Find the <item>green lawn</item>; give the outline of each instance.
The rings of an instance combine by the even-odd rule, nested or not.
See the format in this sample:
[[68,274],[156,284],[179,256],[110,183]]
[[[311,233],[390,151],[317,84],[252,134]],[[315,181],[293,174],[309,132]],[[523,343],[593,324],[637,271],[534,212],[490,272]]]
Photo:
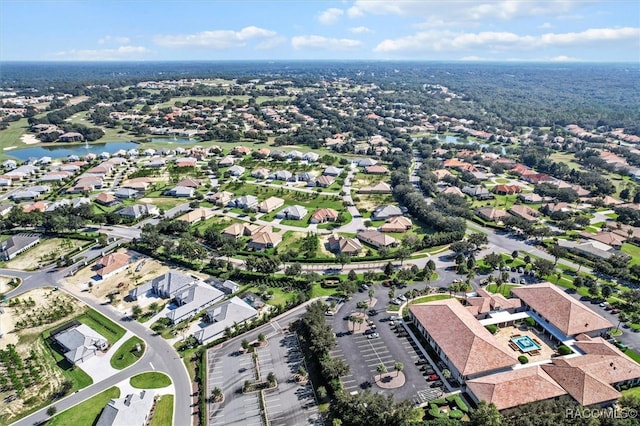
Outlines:
[[150,426],[172,426],[173,416],[174,395],[162,395],[157,402],[153,416],[150,423]]
[[125,329],[115,323],[101,314],[91,309],[89,309],[83,314],[75,318],[79,321],[88,326],[107,339],[110,345],[114,344],[117,341],[125,334]]
[[105,406],[110,400],[120,396],[120,389],[116,387],[112,387],[104,391],[65,411],[58,414],[48,421],[45,425],[54,426],[85,425],[89,426],[94,424]]
[[506,297],[510,297],[511,291],[512,288],[517,287],[519,287],[515,285],[503,284],[499,287],[495,284],[489,284],[486,288],[486,290],[492,293],[497,293],[501,294]]
[[130,383],[134,388],[143,389],[152,389],[163,388],[171,385],[171,379],[163,373],[157,372],[147,372],[131,377]]
[[622,246],[621,250],[624,254],[625,253],[632,257],[631,258],[630,265],[640,264],[640,247],[634,245],[629,243],[624,243]]
[[416,304],[425,303],[438,300],[442,300],[451,298],[453,297],[447,294],[435,294],[437,295],[432,295],[420,297],[416,299],[411,302],[412,304]]
[[[139,337],[133,336],[121,345],[113,355],[110,361],[112,367],[116,369],[121,370],[135,363],[143,355],[145,348],[145,344]],[[136,344],[141,345],[141,350],[139,353],[135,351]]]
[[311,298],[320,297],[332,296],[336,293],[336,289],[334,288],[324,288],[318,283],[314,283],[311,290]]
[[49,330],[43,333],[44,344],[48,350],[47,353],[52,357],[46,361],[51,365],[52,368],[59,368],[66,380],[72,381],[73,385],[71,391],[75,391],[90,386],[93,382],[92,378],[80,368],[75,366],[68,361],[61,353],[57,351],[48,343],[50,332]]

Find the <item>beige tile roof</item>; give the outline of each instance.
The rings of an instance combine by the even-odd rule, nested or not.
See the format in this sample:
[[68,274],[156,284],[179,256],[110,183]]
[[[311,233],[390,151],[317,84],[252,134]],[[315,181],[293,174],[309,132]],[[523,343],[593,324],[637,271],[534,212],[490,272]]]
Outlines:
[[514,355],[506,350],[484,326],[456,299],[447,299],[419,305],[411,305],[409,309],[457,369],[464,376],[477,374],[511,366],[518,363]]
[[571,336],[583,333],[609,328],[613,326],[608,320],[591,310],[556,286],[548,282],[520,287],[512,288],[512,293],[536,311],[567,336]]
[[185,221],[191,223],[193,223],[201,220],[205,220],[213,216],[213,210],[206,208],[197,208],[177,218],[177,220]]
[[556,359],[553,364],[547,364],[542,366],[543,370],[548,374],[580,404],[586,406],[608,401],[614,400],[620,397],[620,393],[608,384],[601,380],[587,373],[581,369],[568,364],[566,359]]
[[489,375],[467,381],[466,385],[479,401],[484,401],[495,404],[497,409],[501,410],[537,401],[565,395],[567,392],[557,383],[539,366],[532,366],[511,371]]

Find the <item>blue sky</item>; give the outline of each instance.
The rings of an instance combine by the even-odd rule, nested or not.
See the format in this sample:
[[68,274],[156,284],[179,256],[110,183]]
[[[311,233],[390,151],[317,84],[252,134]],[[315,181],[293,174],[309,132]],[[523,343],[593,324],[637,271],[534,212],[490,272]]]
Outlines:
[[528,61],[640,62],[640,0],[597,1],[593,0],[509,0],[505,1],[465,0],[422,1],[383,0],[186,0],[180,1],[158,0],[87,0],[83,1],[31,0],[0,0],[0,60],[35,60],[58,61],[81,60],[296,60],[321,59]]

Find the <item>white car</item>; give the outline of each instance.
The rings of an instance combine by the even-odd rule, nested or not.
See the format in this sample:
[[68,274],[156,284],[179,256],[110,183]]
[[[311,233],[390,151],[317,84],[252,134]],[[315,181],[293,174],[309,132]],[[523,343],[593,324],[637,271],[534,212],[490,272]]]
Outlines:
[[374,333],[367,335],[367,338],[370,339],[375,339],[379,337],[379,334],[377,333]]

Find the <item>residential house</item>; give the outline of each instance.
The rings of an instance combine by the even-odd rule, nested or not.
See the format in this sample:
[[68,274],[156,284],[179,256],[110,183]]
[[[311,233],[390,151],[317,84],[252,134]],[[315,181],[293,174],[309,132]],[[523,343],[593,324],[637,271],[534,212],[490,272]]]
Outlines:
[[515,216],[525,220],[529,222],[536,222],[539,220],[538,217],[541,214],[536,210],[524,205],[514,205],[507,211],[511,214]]
[[386,248],[393,247],[398,245],[398,241],[394,238],[388,235],[376,230],[365,230],[357,233],[356,237],[361,241],[377,248],[385,247]]
[[213,210],[209,208],[197,208],[190,211],[176,218],[176,220],[184,221],[192,224],[196,223],[200,221],[204,221],[214,216]]
[[59,142],[82,142],[84,141],[84,137],[81,133],[73,132],[67,132],[59,136],[58,141]]
[[270,175],[269,178],[273,180],[286,181],[290,180],[293,176],[292,173],[286,170],[279,170]]
[[362,245],[358,239],[353,238],[337,237],[333,235],[328,238],[327,248],[331,251],[337,254],[342,254],[352,256],[356,256],[361,253],[363,249]]
[[138,219],[145,216],[154,216],[159,214],[159,210],[156,206],[149,204],[134,204],[136,205],[128,206],[124,207],[115,213],[121,216],[132,219]]
[[518,199],[525,203],[530,204],[542,203],[544,199],[543,197],[537,194],[533,193],[528,193],[524,194],[522,193],[518,195]]
[[502,195],[509,195],[516,194],[522,192],[522,188],[521,187],[517,185],[512,185],[501,184],[494,186],[492,190],[495,194]]
[[122,188],[126,188],[144,192],[153,184],[153,180],[147,177],[140,177],[138,178],[131,179],[121,185]]
[[303,172],[295,176],[295,181],[300,182],[308,182],[313,181],[316,177],[314,172]]
[[610,231],[606,232],[599,232],[596,234],[584,231],[580,233],[581,237],[588,239],[597,241],[608,245],[616,249],[621,249],[622,245],[627,241],[628,235],[622,235],[618,233]]
[[365,167],[365,173],[369,174],[373,174],[382,175],[389,173],[389,170],[385,167],[377,165],[373,165],[371,166]]
[[252,208],[257,205],[259,201],[258,198],[252,195],[245,195],[247,196],[242,196],[235,199],[229,202],[227,206],[243,209],[249,208],[248,209]]
[[339,215],[337,211],[333,209],[327,208],[322,208],[317,210],[311,215],[310,222],[312,224],[316,224],[328,222],[335,222]]
[[188,167],[196,167],[197,165],[197,158],[186,157],[184,158],[177,158],[175,161],[175,166],[179,168]]
[[464,195],[460,188],[459,188],[455,186],[446,186],[441,192],[442,194],[446,194],[453,195],[459,197],[464,197]]
[[370,158],[363,158],[365,159],[358,160],[357,165],[360,167],[367,167],[376,165],[378,162],[377,160]]
[[332,176],[324,175],[318,177],[313,180],[308,182],[307,186],[315,186],[320,187],[327,188],[333,184],[335,180],[336,179]]
[[235,146],[233,150],[232,149],[232,154],[238,156],[243,156],[247,155],[251,153],[251,149],[247,147],[241,146]]
[[302,152],[295,150],[288,152],[286,155],[287,158],[294,160],[298,160],[302,159],[304,155]]
[[4,204],[0,204],[0,216],[4,217],[5,216],[15,207],[15,204],[12,204],[6,203]]
[[403,211],[399,207],[391,205],[384,205],[376,208],[373,212],[371,216],[371,220],[385,220],[391,217],[396,216],[403,216]]
[[232,201],[234,194],[230,192],[226,191],[221,191],[223,192],[218,192],[209,197],[210,201],[217,205],[224,206],[228,205],[230,201]]
[[129,298],[132,300],[137,300],[139,296],[145,295],[149,293],[165,299],[173,298],[177,293],[185,289],[192,284],[199,280],[198,278],[188,275],[176,270],[171,270],[133,289],[129,293]]
[[30,190],[23,190],[21,191],[17,191],[13,193],[9,196],[10,199],[15,200],[33,200],[38,198],[41,194],[38,192]]
[[280,198],[272,196],[261,202],[256,206],[257,211],[264,213],[268,213],[277,209],[284,205],[284,200]]
[[105,279],[122,271],[128,268],[131,260],[131,257],[125,253],[115,252],[102,257],[96,263],[95,267],[97,276],[101,279]]
[[229,168],[225,173],[225,175],[229,175],[237,177],[242,176],[245,172],[246,171],[245,167],[238,165],[234,165]]
[[330,167],[325,168],[323,172],[323,175],[330,176],[334,176],[334,177],[338,176],[342,173],[343,169],[332,166],[328,166]]
[[502,209],[498,209],[491,207],[485,207],[483,208],[479,208],[475,210],[476,215],[480,217],[484,220],[491,222],[497,222],[501,221],[504,217],[510,216],[508,212]]
[[226,329],[230,329],[256,317],[259,313],[256,309],[238,297],[232,297],[232,298],[210,308],[206,311],[204,319],[210,324],[195,332],[194,336],[199,343],[202,344],[212,341],[223,336]]
[[290,206],[283,209],[277,213],[275,217],[279,219],[298,220],[302,220],[308,213],[307,209],[303,207],[298,205]]
[[72,364],[80,363],[96,355],[98,350],[105,351],[108,347],[108,341],[96,331],[83,323],[67,329],[55,335],[54,340],[62,348],[65,358]]
[[183,321],[192,317],[202,310],[218,301],[224,297],[223,292],[207,284],[197,281],[175,292],[173,296],[174,303],[176,307],[168,312],[165,316],[174,324]]
[[494,198],[493,194],[490,193],[488,189],[480,185],[473,186],[464,186],[461,191],[465,194],[470,196],[478,200],[486,200]]
[[619,252],[609,245],[595,240],[583,242],[578,242],[562,239],[558,239],[558,245],[570,251],[592,259],[608,259],[617,254],[622,254]]
[[282,235],[279,233],[275,233],[270,226],[264,226],[253,234],[247,246],[248,250],[263,251],[270,248],[275,248],[282,240]]
[[135,190],[127,188],[119,188],[119,189],[115,191],[114,196],[120,199],[131,199],[136,198],[140,196],[139,192]]
[[228,295],[236,293],[240,290],[240,285],[230,280],[224,280],[224,281],[213,278],[207,281],[207,282],[225,294]]
[[95,199],[95,203],[108,207],[110,207],[121,203],[120,200],[113,195],[108,193],[100,193]]
[[195,193],[195,189],[191,187],[181,186],[178,186],[166,191],[166,195],[182,198],[189,198],[193,197]]
[[192,188],[196,188],[200,187],[202,183],[200,180],[192,178],[187,178],[178,182],[176,185],[177,186],[187,187]]
[[253,177],[257,179],[265,179],[270,176],[269,175],[270,173],[269,169],[263,168],[256,168],[258,169],[254,169],[251,173],[251,177]]
[[123,398],[115,399],[111,399],[102,411],[94,426],[145,426],[148,424],[151,411],[155,403],[155,393],[151,390],[143,390],[135,393],[129,394]]
[[384,182],[381,182],[377,184],[376,185],[367,187],[363,187],[358,190],[359,193],[368,194],[388,194],[392,193],[392,191],[391,187],[388,183]]
[[36,245],[40,242],[41,238],[40,234],[18,234],[10,237],[6,240],[0,243],[0,259],[7,261],[14,258],[23,252]]
[[242,223],[233,223],[222,231],[222,236],[226,238],[234,239],[238,239],[242,236],[250,236],[254,234],[256,230],[260,228],[258,225]]
[[438,181],[440,181],[444,179],[446,177],[451,177],[455,176],[448,170],[444,169],[439,169],[435,170],[432,170],[431,173],[435,175]]
[[316,162],[318,161],[320,157],[319,154],[318,154],[314,152],[307,152],[303,155],[302,159],[309,162]]
[[232,157],[230,156],[226,156],[219,161],[218,165],[221,167],[226,167],[233,166],[236,160]]
[[390,218],[382,225],[377,229],[381,232],[403,233],[411,229],[413,226],[411,219],[407,218],[403,216],[395,216]]

